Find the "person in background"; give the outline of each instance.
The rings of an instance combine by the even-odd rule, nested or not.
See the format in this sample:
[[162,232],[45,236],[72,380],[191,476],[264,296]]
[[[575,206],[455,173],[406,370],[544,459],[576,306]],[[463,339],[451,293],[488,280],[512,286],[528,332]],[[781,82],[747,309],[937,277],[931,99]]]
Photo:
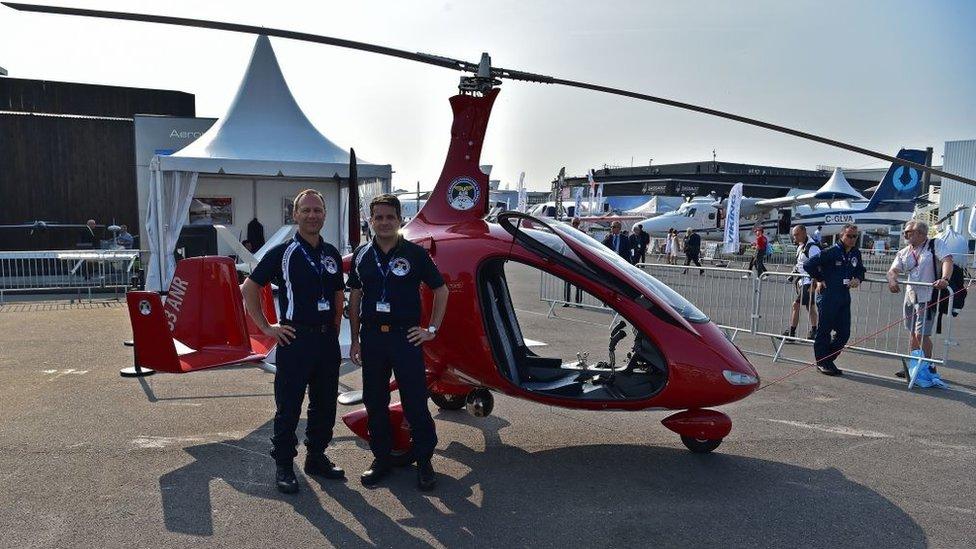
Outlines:
[[[700,259],[701,247],[701,236],[697,233],[693,232],[691,228],[687,228],[683,243],[684,252],[686,256],[685,267],[689,266],[692,262],[699,267],[701,267]],[[704,270],[700,268],[700,276],[705,274]],[[687,274],[687,269],[684,269],[683,274]]]
[[749,264],[749,269],[756,268],[757,276],[761,276],[767,270],[764,265],[765,256],[767,255],[768,240],[762,228],[757,226],[754,230],[755,238],[755,253]]
[[621,234],[621,225],[620,221],[613,221],[611,224],[611,232],[602,241],[603,245],[609,248],[629,263],[632,262],[632,251],[630,241],[625,235]]
[[642,263],[646,262],[646,254],[650,241],[649,235],[643,231],[642,225],[636,224],[633,228],[633,232],[631,236],[631,245],[633,252],[633,263]]
[[[928,225],[920,221],[910,221],[905,225],[903,234],[909,245],[898,251],[887,274],[888,288],[893,293],[900,293],[898,275],[907,274],[909,282],[924,284],[930,286],[914,285],[907,285],[903,307],[905,326],[910,335],[910,350],[921,349],[927,358],[932,358],[932,346],[931,335],[938,307],[933,289],[940,290],[947,288],[954,267],[953,258],[941,240],[928,238]],[[905,370],[900,370],[895,374],[899,377],[905,377]]]
[[813,240],[818,246],[822,244],[822,225],[818,225],[813,235]]
[[850,338],[851,317],[850,310],[851,301],[850,290],[858,287],[864,279],[866,272],[858,245],[858,227],[853,224],[847,224],[842,229],[837,243],[815,256],[808,259],[803,265],[803,270],[821,284],[821,291],[816,297],[819,319],[819,323],[814,342],[815,357],[818,370],[825,375],[832,376],[842,375],[842,371],[836,366],[835,361]]
[[129,233],[127,229],[127,225],[123,224],[120,227],[120,231],[116,237],[115,240],[116,245],[120,246],[125,249],[129,249],[132,248],[134,241],[134,237]]
[[808,236],[806,229],[803,225],[794,225],[791,231],[791,235],[797,247],[797,253],[794,273],[798,275],[795,283],[796,297],[792,305],[790,328],[782,334],[795,338],[798,325],[801,306],[808,310],[810,329],[807,335],[807,339],[814,339],[817,331],[818,317],[818,312],[815,306],[815,297],[820,283],[814,283],[803,268],[807,260],[818,255],[821,251],[819,245]]

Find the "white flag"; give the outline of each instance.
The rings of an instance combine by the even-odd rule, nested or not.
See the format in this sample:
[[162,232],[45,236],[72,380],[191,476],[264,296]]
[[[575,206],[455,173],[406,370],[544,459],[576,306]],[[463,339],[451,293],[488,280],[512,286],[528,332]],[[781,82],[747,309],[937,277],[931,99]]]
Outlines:
[[742,199],[743,187],[743,183],[737,183],[732,187],[727,201],[724,238],[724,253],[737,253],[739,246],[739,228],[740,204]]
[[602,181],[597,188],[597,215],[602,215],[604,208],[604,184]]
[[518,200],[517,211],[523,213],[527,212],[527,192],[524,185],[524,177],[525,173],[521,171],[518,186]]
[[582,186],[576,188],[575,195],[574,216],[578,217],[581,216],[581,209],[584,190]]
[[592,169],[587,174],[589,185],[589,198],[588,211],[591,216],[594,210],[595,186],[594,173]]

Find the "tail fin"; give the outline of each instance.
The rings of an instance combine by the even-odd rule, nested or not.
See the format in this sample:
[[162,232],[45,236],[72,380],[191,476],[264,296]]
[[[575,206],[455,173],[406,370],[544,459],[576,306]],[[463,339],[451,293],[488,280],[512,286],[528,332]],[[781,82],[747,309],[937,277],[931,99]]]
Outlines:
[[499,89],[493,89],[480,96],[460,94],[450,99],[454,116],[449,149],[441,175],[434,189],[421,210],[415,218],[429,224],[441,225],[482,219],[488,212],[488,195],[489,191],[488,176],[481,171],[479,163],[483,143],[492,106]]
[[[881,209],[888,211],[913,211],[915,206],[914,199],[920,194],[922,187],[922,175],[919,170],[893,163],[887,172],[870,201],[865,212]],[[921,150],[901,149],[898,154],[898,158],[921,164],[925,164],[926,152]]]
[[246,327],[243,300],[237,282],[237,274],[233,261],[226,257],[198,257],[179,261],[165,304],[153,292],[131,292],[126,296],[133,330],[136,359],[139,365],[163,372],[181,373],[224,365],[261,360],[265,355],[253,353]]

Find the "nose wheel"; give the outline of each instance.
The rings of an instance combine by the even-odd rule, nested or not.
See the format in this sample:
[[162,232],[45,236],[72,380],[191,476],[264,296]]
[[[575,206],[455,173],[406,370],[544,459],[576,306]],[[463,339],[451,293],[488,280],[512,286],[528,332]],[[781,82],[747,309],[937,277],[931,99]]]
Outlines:
[[694,453],[708,453],[716,449],[724,439],[714,439],[710,440],[706,439],[699,439],[687,436],[680,436],[681,440],[688,449]]
[[493,395],[487,389],[479,388],[471,391],[467,396],[465,400],[466,409],[471,414],[477,417],[486,417],[490,415],[493,409],[494,403]]

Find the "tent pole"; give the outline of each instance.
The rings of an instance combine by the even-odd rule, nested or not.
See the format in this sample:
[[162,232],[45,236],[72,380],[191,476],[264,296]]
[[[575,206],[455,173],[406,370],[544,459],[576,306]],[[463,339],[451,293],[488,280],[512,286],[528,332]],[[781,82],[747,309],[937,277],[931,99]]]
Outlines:
[[156,193],[157,233],[157,248],[159,255],[157,263],[159,267],[159,293],[164,294],[164,274],[166,271],[166,254],[164,246],[165,240],[164,227],[162,213],[162,171],[157,164],[156,177]]

